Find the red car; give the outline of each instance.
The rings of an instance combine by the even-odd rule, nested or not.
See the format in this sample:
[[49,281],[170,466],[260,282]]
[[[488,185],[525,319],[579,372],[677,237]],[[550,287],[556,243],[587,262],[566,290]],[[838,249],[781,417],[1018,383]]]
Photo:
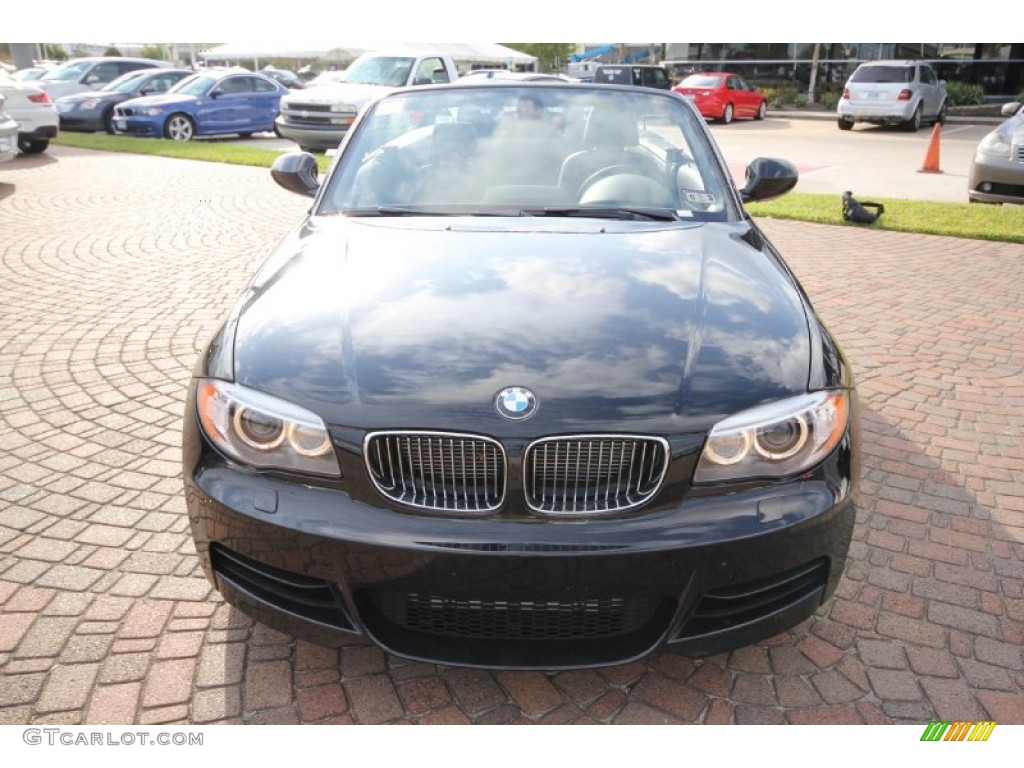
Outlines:
[[672,90],[692,100],[699,111],[706,118],[715,119],[727,124],[737,117],[751,117],[757,120],[765,119],[767,111],[767,100],[755,86],[750,86],[737,74],[725,72],[706,72],[689,75],[677,86]]

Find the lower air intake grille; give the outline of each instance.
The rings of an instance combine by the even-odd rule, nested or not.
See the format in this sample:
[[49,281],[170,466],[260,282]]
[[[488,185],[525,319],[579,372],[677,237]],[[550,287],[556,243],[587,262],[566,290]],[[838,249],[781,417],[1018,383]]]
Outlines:
[[409,630],[437,635],[467,639],[517,640],[576,640],[614,637],[636,631],[650,620],[660,602],[654,599],[601,598],[567,602],[541,601],[511,601],[454,599],[411,593],[407,594],[375,591],[370,596],[379,613],[393,623]]

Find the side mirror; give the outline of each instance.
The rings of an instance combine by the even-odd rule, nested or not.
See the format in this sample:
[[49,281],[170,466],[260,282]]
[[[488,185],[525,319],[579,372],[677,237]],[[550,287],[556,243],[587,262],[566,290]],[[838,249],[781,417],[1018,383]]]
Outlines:
[[1012,102],[1004,105],[1001,109],[1001,115],[1009,117],[1015,115],[1018,111],[1022,109],[1022,104],[1019,102]]
[[315,158],[311,153],[294,151],[279,156],[273,163],[271,169],[272,178],[278,185],[291,192],[311,197],[315,196],[320,187],[317,163]]
[[209,96],[214,99],[216,99],[224,95],[225,92],[221,88],[216,88],[209,93]]
[[756,158],[747,166],[745,174],[746,182],[740,193],[743,202],[764,201],[779,197],[792,190],[798,180],[798,173],[795,167],[788,161],[774,158]]
[[97,75],[87,75],[84,81],[84,84],[91,85],[96,84],[101,82],[101,78]]

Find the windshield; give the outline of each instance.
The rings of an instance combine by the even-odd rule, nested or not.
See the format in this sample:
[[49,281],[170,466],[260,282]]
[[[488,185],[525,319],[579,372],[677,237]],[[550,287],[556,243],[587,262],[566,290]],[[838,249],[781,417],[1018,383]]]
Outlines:
[[687,77],[679,84],[683,87],[706,88],[712,88],[718,85],[721,81],[720,77],[705,75],[699,75],[695,74]]
[[187,95],[198,96],[204,95],[217,81],[217,78],[199,74],[195,74],[184,79],[168,90],[168,93],[183,93]]
[[903,66],[876,66],[859,67],[854,73],[850,81],[860,83],[907,83],[914,81],[913,67]]
[[89,69],[92,63],[87,61],[80,61],[78,62],[70,62],[48,72],[39,79],[49,81],[65,81],[76,80]]
[[538,84],[530,86],[470,85],[456,88],[407,92],[386,97],[370,108],[353,132],[328,182],[318,213],[356,215],[594,215],[671,220],[726,220],[735,214],[729,193],[730,185],[697,114],[671,94],[651,95],[642,92]]
[[150,77],[152,73],[148,71],[133,72],[123,75],[101,88],[100,90],[106,92],[134,92],[146,78]]
[[347,70],[345,79],[348,83],[379,85],[397,87],[405,85],[414,62],[412,57],[386,57],[382,56],[358,60]]

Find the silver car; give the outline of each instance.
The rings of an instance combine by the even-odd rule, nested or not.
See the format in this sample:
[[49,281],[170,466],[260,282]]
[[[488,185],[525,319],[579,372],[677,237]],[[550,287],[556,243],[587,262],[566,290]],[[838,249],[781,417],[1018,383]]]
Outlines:
[[970,166],[968,185],[968,196],[971,203],[1011,203],[1024,204],[1024,105],[1014,102],[1003,107],[1002,114],[1010,117],[981,140]]
[[923,121],[944,124],[947,112],[946,82],[937,78],[931,66],[926,62],[910,60],[882,60],[862,63],[848,80],[837,106],[838,126],[841,130],[850,130],[858,121],[880,125],[898,125],[909,131],[918,131]]

